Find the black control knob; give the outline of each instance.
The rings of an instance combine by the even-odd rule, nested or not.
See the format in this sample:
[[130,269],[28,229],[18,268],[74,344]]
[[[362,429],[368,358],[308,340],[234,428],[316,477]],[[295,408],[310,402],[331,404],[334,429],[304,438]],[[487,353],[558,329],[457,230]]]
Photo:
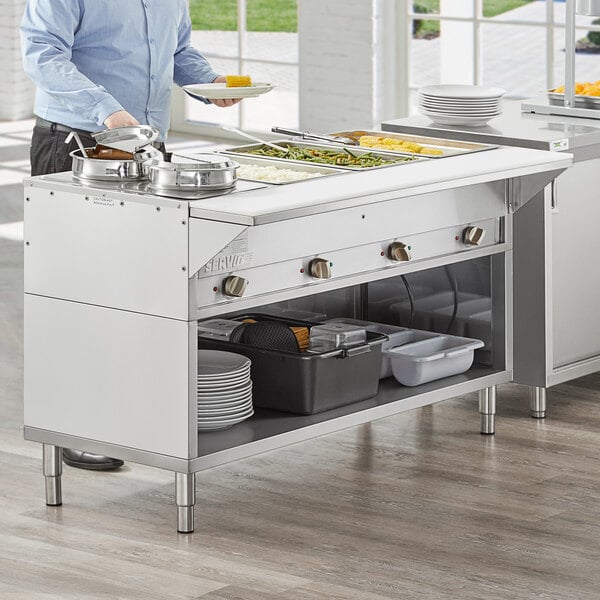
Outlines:
[[229,276],[224,280],[223,285],[223,294],[227,296],[236,297],[242,297],[245,291],[249,281],[242,277],[236,276]]
[[411,256],[409,249],[407,245],[401,242],[392,242],[388,247],[388,258],[395,261],[410,261],[412,257]]
[[469,226],[464,230],[463,235],[463,242],[468,245],[481,245],[485,236],[485,231],[483,228],[475,226]]
[[321,258],[315,258],[310,262],[309,267],[309,272],[312,277],[322,279],[326,279],[331,278],[332,274],[331,270],[331,266],[329,260]]

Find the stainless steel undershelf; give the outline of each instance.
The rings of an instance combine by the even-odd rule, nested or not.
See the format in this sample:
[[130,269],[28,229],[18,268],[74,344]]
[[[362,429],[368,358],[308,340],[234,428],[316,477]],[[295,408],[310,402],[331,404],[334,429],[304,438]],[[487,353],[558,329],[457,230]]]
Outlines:
[[496,371],[487,367],[475,366],[464,374],[439,380],[416,387],[402,387],[392,377],[380,382],[379,393],[374,398],[314,415],[303,416],[258,408],[252,418],[227,430],[198,433],[199,458],[191,460],[191,472],[199,471],[229,462],[286,446],[295,443],[389,416],[510,381],[513,373],[506,371]]

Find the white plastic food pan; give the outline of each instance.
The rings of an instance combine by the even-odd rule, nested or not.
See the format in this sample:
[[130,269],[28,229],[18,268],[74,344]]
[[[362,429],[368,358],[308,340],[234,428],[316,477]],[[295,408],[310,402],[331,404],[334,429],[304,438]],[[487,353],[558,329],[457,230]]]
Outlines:
[[382,352],[382,357],[390,361],[393,374],[398,382],[406,386],[417,386],[435,380],[465,372],[470,368],[473,362],[475,350],[484,346],[482,340],[435,334],[428,334],[435,336],[428,339],[424,339],[388,349]]

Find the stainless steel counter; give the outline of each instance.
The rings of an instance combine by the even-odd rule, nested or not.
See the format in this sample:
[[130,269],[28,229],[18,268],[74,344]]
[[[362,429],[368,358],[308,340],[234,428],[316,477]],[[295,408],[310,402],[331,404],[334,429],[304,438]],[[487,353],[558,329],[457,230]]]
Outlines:
[[440,125],[421,115],[384,122],[381,127],[385,131],[400,132],[492,144],[497,144],[514,147],[533,148],[554,151],[570,151],[600,144],[600,121],[584,118],[571,118],[549,115],[543,115],[521,112],[521,101],[504,101],[502,115],[489,121],[486,126],[469,128],[461,126]]
[[562,382],[600,370],[600,273],[596,265],[600,251],[600,240],[596,227],[600,220],[600,203],[597,198],[600,187],[600,120],[534,114],[521,112],[521,102],[505,102],[504,113],[484,127],[472,128],[438,125],[421,116],[387,122],[382,125],[383,130],[433,136],[442,136],[460,140],[492,143],[573,153],[575,165],[558,177],[551,189],[537,195],[523,209],[516,212],[514,220],[515,234],[514,296],[515,308],[515,357],[514,381],[531,386],[531,415],[542,418],[546,413],[546,388]]

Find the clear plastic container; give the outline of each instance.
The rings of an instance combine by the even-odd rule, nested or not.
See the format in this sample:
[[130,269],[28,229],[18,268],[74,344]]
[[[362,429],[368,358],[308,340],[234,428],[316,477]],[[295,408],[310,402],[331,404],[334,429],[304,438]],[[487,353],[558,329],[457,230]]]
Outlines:
[[311,327],[310,332],[310,339],[309,352],[324,352],[340,348],[347,348],[358,345],[365,344],[367,339],[366,329],[362,326],[339,322],[330,322]]
[[229,340],[233,330],[240,326],[240,321],[221,319],[210,319],[212,320],[203,321],[198,323],[198,336],[200,337],[223,340]]

